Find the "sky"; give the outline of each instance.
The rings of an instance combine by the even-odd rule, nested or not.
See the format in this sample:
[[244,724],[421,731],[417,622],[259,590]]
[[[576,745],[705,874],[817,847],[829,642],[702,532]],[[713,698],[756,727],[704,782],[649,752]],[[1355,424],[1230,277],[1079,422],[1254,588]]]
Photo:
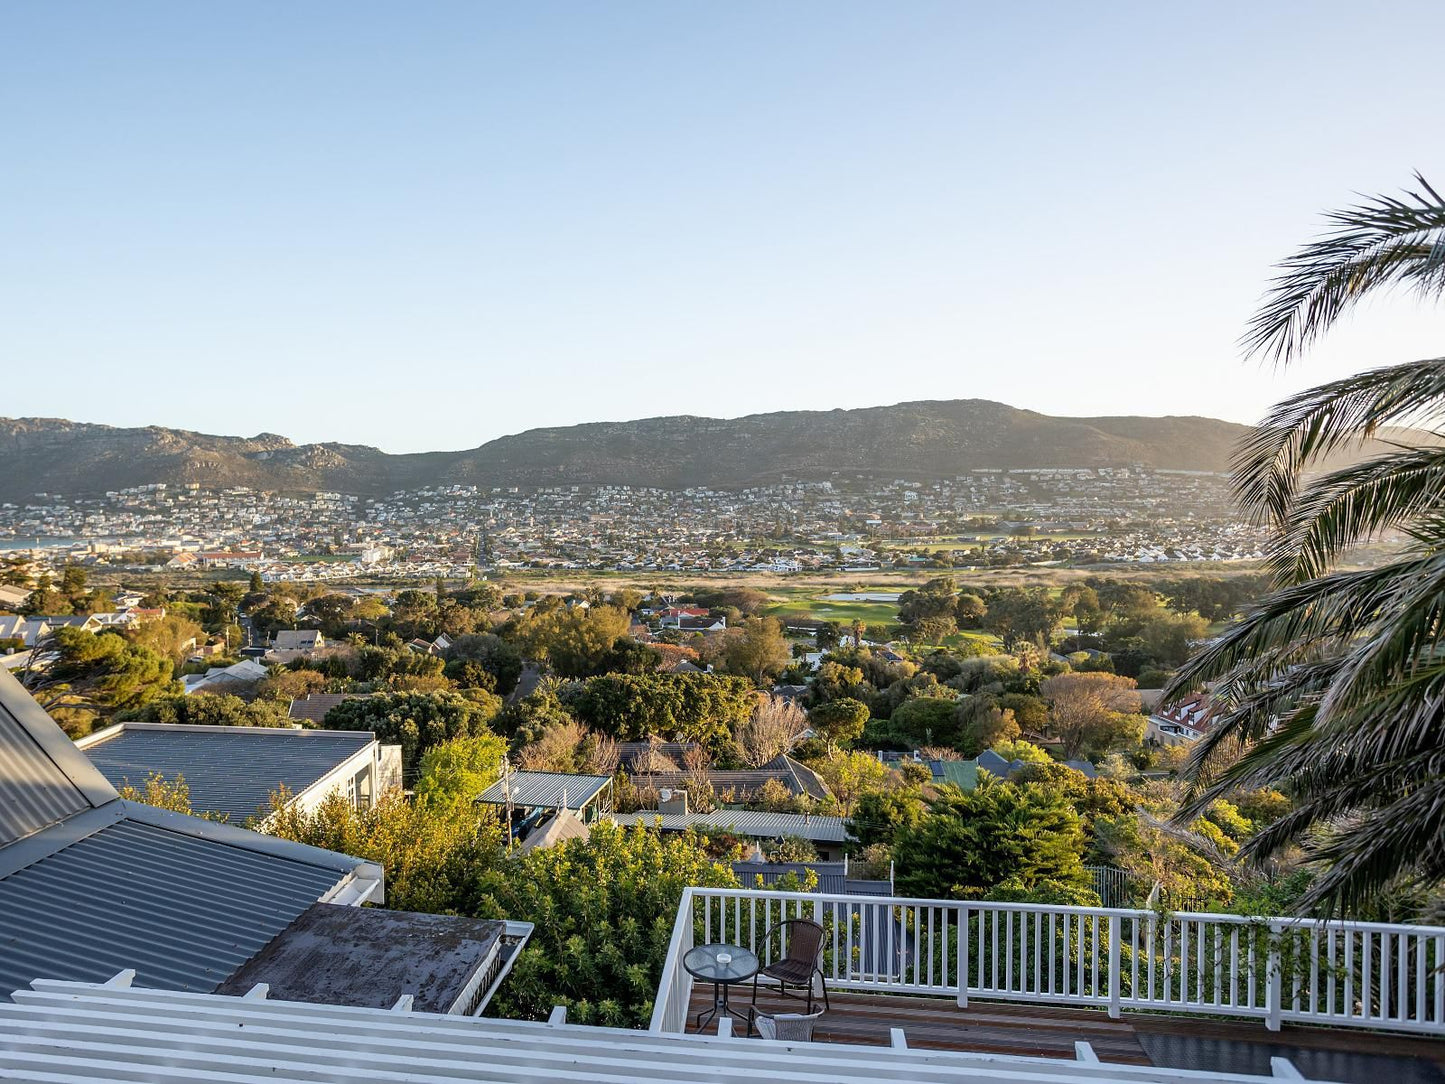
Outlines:
[[1349,372],[1441,353],[1445,315],[1405,296],[1378,298],[1288,370],[1242,358],[1236,342],[1277,261],[1320,230],[1320,211],[1408,184],[1415,169],[1445,185],[1436,75],[1388,25],[1423,43],[1445,38],[1445,3],[1203,3],[661,2],[148,2],[0,0],[0,414],[376,445],[392,452],[465,448],[532,427],[677,414],[729,417],[776,410],[850,408],[924,399],[983,398],[1053,414],[1200,414],[1251,423],[1284,394]]

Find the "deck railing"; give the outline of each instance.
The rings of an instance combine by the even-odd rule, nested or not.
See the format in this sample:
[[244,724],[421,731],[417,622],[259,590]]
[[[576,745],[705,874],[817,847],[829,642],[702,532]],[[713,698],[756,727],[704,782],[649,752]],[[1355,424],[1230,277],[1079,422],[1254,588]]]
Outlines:
[[1287,1021],[1366,1027],[1445,1036],[1445,927],[1102,908],[736,889],[687,888],[681,901],[652,1017],[652,1031],[685,1031],[692,981],[681,963],[686,951],[699,943],[731,943],[758,951],[764,962],[782,947],[768,944],[765,933],[784,918],[811,918],[825,929],[823,968],[830,989],[950,997],[965,1006],[971,998],[1103,1007],[1113,1016],[1126,1009],[1259,1018],[1274,1030]]

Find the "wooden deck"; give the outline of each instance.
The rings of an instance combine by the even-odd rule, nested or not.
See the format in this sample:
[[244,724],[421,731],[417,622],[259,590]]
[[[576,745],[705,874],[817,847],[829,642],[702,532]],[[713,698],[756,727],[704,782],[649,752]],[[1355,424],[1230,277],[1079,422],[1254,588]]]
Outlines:
[[[831,992],[831,1009],[818,1021],[814,1041],[889,1045],[891,1028],[902,1028],[910,1048],[956,1049],[1012,1055],[1074,1058],[1076,1040],[1088,1041],[1103,1062],[1167,1065],[1180,1068],[1270,1074],[1270,1056],[1288,1056],[1308,1078],[1373,1084],[1445,1084],[1445,1041],[1355,1030],[1289,1026],[1274,1034],[1258,1021],[1126,1013],[1116,1021],[1100,1010],[974,1000],[965,1010],[947,999]],[[761,992],[757,1004],[762,1011],[803,1012],[803,1003]],[[712,986],[700,983],[694,988],[689,1029],[693,1030],[697,1013],[712,1007]],[[752,1003],[750,986],[733,990],[732,1006],[745,1014]],[[747,1026],[735,1019],[735,1034],[744,1035]],[[703,1030],[716,1030],[715,1020]]]

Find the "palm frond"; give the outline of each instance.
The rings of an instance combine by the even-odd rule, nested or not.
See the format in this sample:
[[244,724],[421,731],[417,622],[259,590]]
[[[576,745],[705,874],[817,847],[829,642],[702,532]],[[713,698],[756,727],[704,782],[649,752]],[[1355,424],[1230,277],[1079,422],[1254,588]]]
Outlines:
[[1294,502],[1288,523],[1270,545],[1267,564],[1278,584],[1297,583],[1322,575],[1347,547],[1371,540],[1392,529],[1401,528],[1422,517],[1445,514],[1445,447],[1400,447],[1385,454],[1336,471],[1316,481]]
[[1266,356],[1278,363],[1290,363],[1365,294],[1388,285],[1402,285],[1428,296],[1445,291],[1445,201],[1418,172],[1415,176],[1419,191],[1405,191],[1400,197],[1378,196],[1326,216],[1333,228],[1279,264],[1282,274],[1276,277],[1241,342],[1249,354]]
[[1301,475],[1310,463],[1336,450],[1358,448],[1385,426],[1420,424],[1439,416],[1445,406],[1445,358],[1435,358],[1376,369],[1317,386],[1281,401],[1241,443],[1233,461],[1234,492],[1248,513],[1282,526],[1289,522]]

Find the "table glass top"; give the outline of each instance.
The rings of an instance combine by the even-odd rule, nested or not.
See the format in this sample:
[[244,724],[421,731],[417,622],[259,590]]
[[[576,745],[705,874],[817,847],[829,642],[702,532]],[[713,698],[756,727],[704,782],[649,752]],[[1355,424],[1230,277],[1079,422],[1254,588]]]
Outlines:
[[696,947],[688,951],[684,958],[684,967],[691,974],[700,979],[712,982],[734,982],[749,978],[758,971],[758,959],[755,953],[741,946],[722,944],[710,944]]

